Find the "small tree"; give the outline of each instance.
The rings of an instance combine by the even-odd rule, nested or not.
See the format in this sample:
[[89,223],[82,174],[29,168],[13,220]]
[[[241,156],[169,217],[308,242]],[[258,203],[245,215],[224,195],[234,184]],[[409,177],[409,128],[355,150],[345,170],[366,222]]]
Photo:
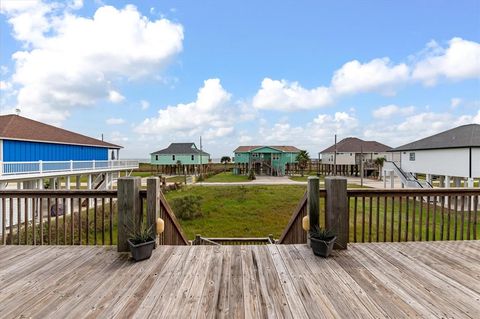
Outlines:
[[383,157],[377,157],[374,162],[378,169],[378,179],[381,179],[382,176],[381,171],[384,163],[386,159]]
[[248,178],[250,180],[254,180],[256,179],[255,172],[251,167],[249,171]]
[[225,164],[224,165],[224,172],[226,172],[226,170],[227,164],[231,162],[231,158],[228,156],[223,156],[221,159],[221,163]]
[[301,175],[303,178],[304,174],[304,170],[310,160],[310,157],[307,151],[305,150],[301,150],[296,157],[296,161],[297,161],[301,171]]

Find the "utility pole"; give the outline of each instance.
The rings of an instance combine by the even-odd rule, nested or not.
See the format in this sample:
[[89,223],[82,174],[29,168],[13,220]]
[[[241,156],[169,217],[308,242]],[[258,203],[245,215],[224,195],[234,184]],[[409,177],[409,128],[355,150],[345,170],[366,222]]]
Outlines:
[[337,174],[336,175],[337,169],[336,164],[337,160],[336,162],[337,150],[337,134],[335,134],[334,143],[334,172],[333,172],[335,177]]
[[361,144],[361,155],[360,162],[361,178],[361,187],[363,187],[364,170],[363,155],[363,144]]
[[200,178],[202,178],[202,156],[203,152],[202,151],[202,138],[200,135]]

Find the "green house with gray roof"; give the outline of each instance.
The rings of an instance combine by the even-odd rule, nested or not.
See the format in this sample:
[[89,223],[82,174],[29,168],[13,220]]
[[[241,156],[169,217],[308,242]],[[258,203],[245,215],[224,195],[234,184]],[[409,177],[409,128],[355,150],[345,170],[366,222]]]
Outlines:
[[298,164],[296,160],[297,155],[300,153],[300,149],[293,146],[240,146],[234,151],[235,167],[236,165],[234,172],[238,174],[247,174],[250,168],[254,170],[257,175],[262,175],[281,176],[285,175],[287,171]]
[[210,155],[202,150],[198,149],[194,143],[171,143],[167,148],[151,153],[151,158],[150,163],[154,165],[193,165],[208,164],[210,160]]

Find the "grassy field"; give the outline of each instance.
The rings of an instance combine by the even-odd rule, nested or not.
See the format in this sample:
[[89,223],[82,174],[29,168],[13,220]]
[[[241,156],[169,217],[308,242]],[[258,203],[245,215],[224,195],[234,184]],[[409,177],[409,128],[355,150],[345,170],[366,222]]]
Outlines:
[[265,237],[272,233],[277,239],[287,224],[298,203],[306,189],[306,186],[287,185],[265,186],[255,186],[212,186],[204,187],[198,186],[185,188],[181,190],[169,192],[166,195],[168,201],[187,195],[197,195],[203,198],[201,206],[204,216],[196,220],[180,221],[182,228],[189,239],[193,239],[196,233],[206,237]]
[[222,182],[226,183],[233,182],[248,182],[250,181],[247,176],[243,175],[234,175],[230,172],[224,172],[217,174],[210,177],[205,180],[205,182]]

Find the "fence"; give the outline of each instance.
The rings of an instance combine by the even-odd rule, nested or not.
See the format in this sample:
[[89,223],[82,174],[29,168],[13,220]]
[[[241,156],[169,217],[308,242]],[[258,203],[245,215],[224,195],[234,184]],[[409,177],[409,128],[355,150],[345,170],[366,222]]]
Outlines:
[[[145,220],[150,226],[154,225],[156,218],[161,217],[165,223],[165,231],[159,237],[159,244],[166,245],[184,245],[188,244],[172,211],[160,190],[160,183],[157,177],[148,179],[147,190],[140,190],[140,179],[133,177],[119,179],[119,190],[0,190],[0,244],[9,245],[117,245],[124,247],[129,234],[123,225],[128,224],[128,220],[132,213],[136,214],[138,220]],[[137,186],[134,190],[129,188],[133,180]],[[119,196],[123,191],[125,196]],[[135,202],[130,201],[134,198]]]
[[[348,242],[385,242],[447,240],[463,240],[478,239],[480,231],[480,189],[476,188],[422,189],[347,189],[345,178],[327,177],[325,181],[325,189],[310,192],[300,202],[298,207],[277,243],[284,244],[294,244],[307,242],[307,234],[302,228],[302,220],[304,216],[310,216],[310,226],[313,227],[312,218],[319,220],[316,224],[320,224],[337,234],[337,241],[341,247],[345,248]],[[319,183],[317,178],[309,177],[309,192],[312,184]]]

